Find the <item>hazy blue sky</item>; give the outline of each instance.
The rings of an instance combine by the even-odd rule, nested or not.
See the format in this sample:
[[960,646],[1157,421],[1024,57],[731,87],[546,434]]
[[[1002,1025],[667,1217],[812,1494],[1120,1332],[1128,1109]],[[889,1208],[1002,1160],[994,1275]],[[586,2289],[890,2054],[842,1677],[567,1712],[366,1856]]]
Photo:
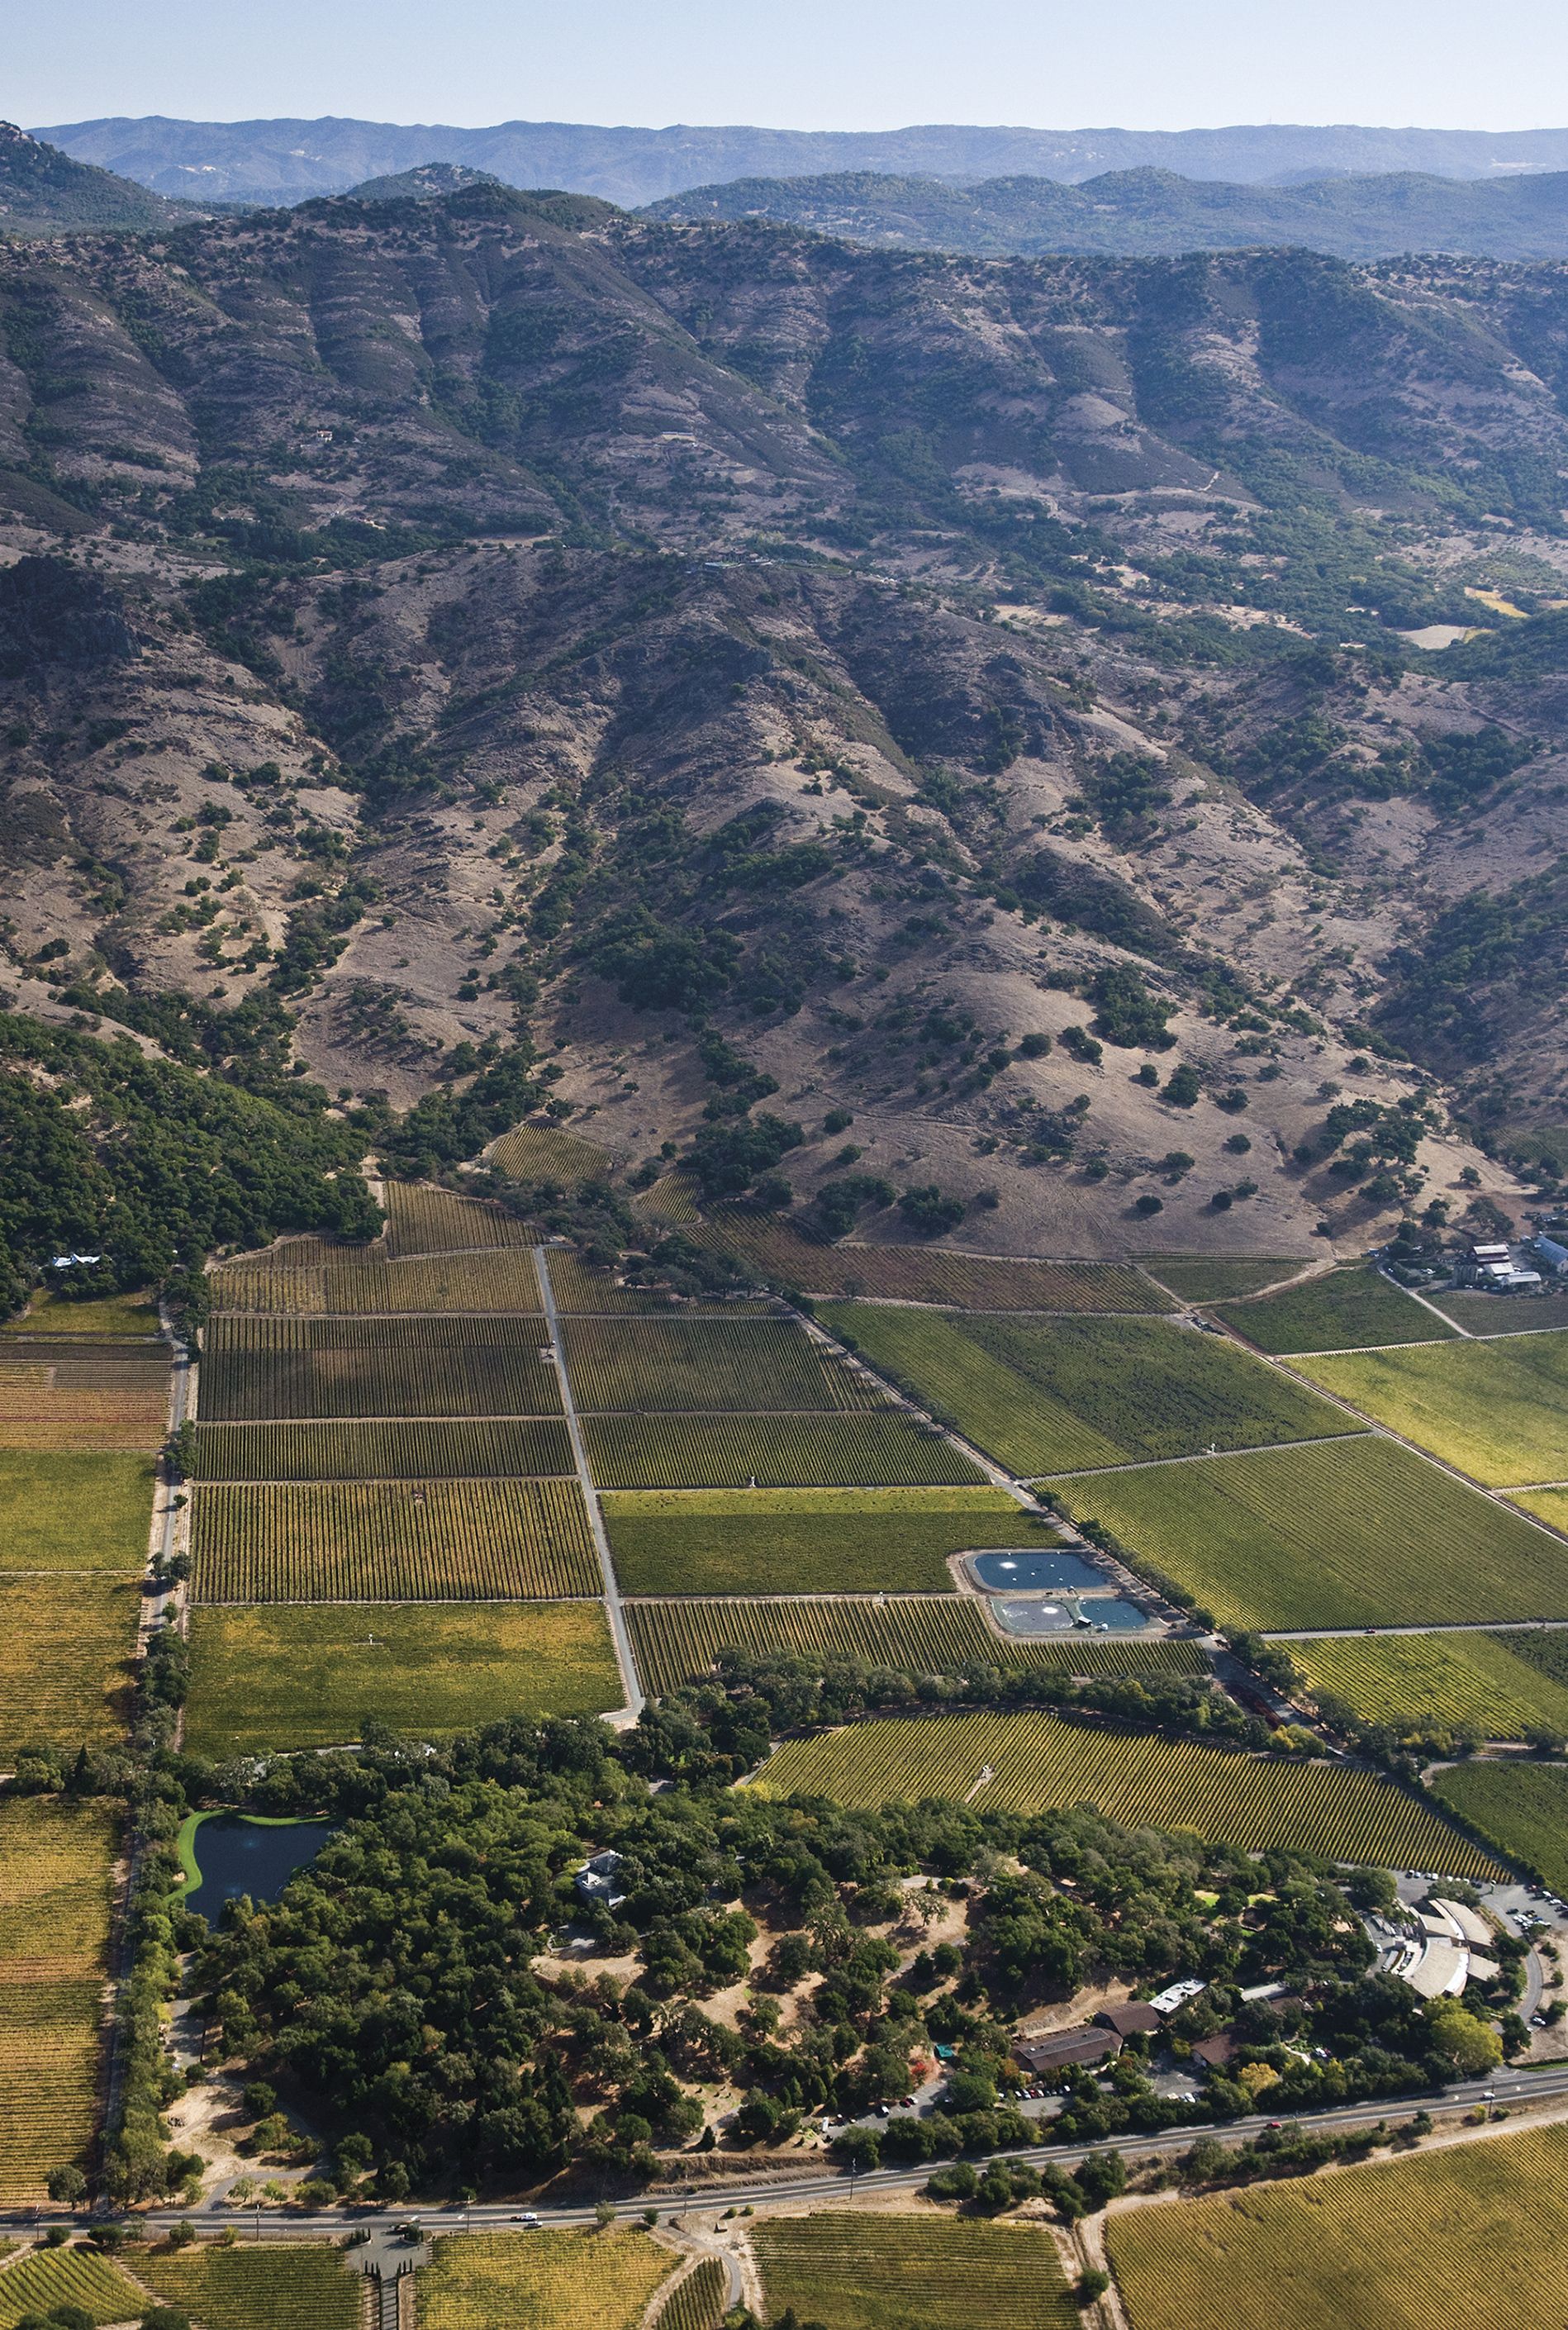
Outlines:
[[511,118],[647,124],[745,122],[804,128],[884,128],[936,121],[1171,128],[1270,120],[1512,128],[1568,122],[1568,8],[1563,0],[7,0],[0,114],[33,125],[152,111],[213,118],[332,113],[476,126]]

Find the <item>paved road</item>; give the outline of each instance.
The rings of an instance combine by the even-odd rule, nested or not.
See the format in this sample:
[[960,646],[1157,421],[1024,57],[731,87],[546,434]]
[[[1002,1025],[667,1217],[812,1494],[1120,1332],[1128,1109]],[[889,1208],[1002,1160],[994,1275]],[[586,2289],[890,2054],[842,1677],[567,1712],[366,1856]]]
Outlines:
[[[664,2217],[706,2213],[732,2206],[850,2198],[859,2194],[917,2189],[929,2179],[936,2162],[915,2166],[881,2169],[855,2175],[842,2168],[767,2183],[758,2179],[699,2186],[679,2194],[650,2191],[616,2202],[617,2216],[633,2221],[653,2207]],[[297,2218],[269,2221],[264,2211],[254,2221],[262,2238],[307,2240],[375,2223],[384,2216],[435,2232],[464,2232],[515,2225],[528,2212],[543,2224],[565,2226],[593,2221],[593,2204],[538,2205],[530,2212],[514,2205],[481,2204],[435,2209],[411,2203],[383,2212],[336,2207]],[[1500,2107],[1568,2095],[1567,2063],[1534,2071],[1506,2070],[1439,2091],[1337,2107],[1301,2117],[1296,2124],[1309,2131],[1347,2130],[1397,2120],[1421,2108],[1460,2111],[1493,2096]],[[1184,2152],[1204,2134],[1235,2141],[1257,2136],[1271,2124],[1260,2113],[1219,2126],[1191,2126],[1157,2134],[1125,2134],[1090,2147],[1071,2144],[1044,2145],[1006,2153],[1008,2162],[1072,2164],[1091,2148],[1151,2156]],[[172,2208],[152,2211],[144,2221],[150,2229],[165,2231],[184,2219],[232,2226],[249,2238],[253,2222],[249,2212],[194,2212]],[[65,2211],[44,2209],[0,2212],[0,2226],[25,2231],[53,2222],[80,2223]]]
[[619,1587],[570,1378],[545,1246],[534,1246],[533,1257],[539,1284],[552,1355],[559,1382],[564,1417],[601,1574],[606,1612],[631,1719],[640,1714],[646,1703]]

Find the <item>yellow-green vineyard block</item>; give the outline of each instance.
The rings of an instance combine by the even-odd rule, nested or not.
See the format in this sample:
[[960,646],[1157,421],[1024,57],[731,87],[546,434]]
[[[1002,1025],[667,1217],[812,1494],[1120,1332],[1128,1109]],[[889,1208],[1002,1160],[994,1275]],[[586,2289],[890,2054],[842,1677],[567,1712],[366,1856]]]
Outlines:
[[612,1160],[604,1149],[555,1126],[528,1122],[496,1139],[486,1153],[487,1161],[500,1173],[521,1181],[552,1180],[569,1183],[585,1179],[606,1179],[612,1169]]
[[1365,1723],[1436,1727],[1501,1740],[1516,1740],[1536,1729],[1568,1735],[1568,1689],[1514,1653],[1510,1636],[1468,1634],[1336,1637],[1289,1643],[1289,1651],[1314,1692],[1339,1698]]
[[692,2272],[684,2276],[672,2288],[655,2318],[655,2330],[718,2330],[726,2309],[728,2278],[723,2265],[716,2256],[702,2257]]
[[836,2330],[1066,2330],[1082,2318],[1069,2295],[1052,2234],[1044,2226],[939,2216],[825,2212],[803,2217],[764,2217],[751,2235],[771,2316],[787,2310]]
[[583,1426],[593,1479],[600,1488],[760,1487],[954,1485],[981,1482],[981,1472],[940,1433],[930,1431],[906,1416],[884,1412],[845,1415],[672,1416],[590,1416]]
[[275,1419],[446,1418],[556,1415],[562,1411],[559,1380],[553,1363],[541,1356],[548,1340],[542,1313],[482,1318],[298,1319],[223,1315],[204,1330],[200,1386],[200,1414],[203,1421],[257,1422]]
[[974,1599],[951,1595],[940,1597],[904,1596],[883,1601],[850,1598],[637,1601],[626,1604],[639,1673],[650,1694],[668,1692],[708,1672],[722,1650],[847,1657],[911,1674],[951,1673],[979,1664],[1001,1669],[1042,1668],[1066,1675],[1203,1674],[1207,1665],[1199,1645],[1190,1641],[1066,1637],[1032,1642],[1005,1640],[987,1627]]
[[1107,2245],[1131,2330],[1233,2330],[1279,2322],[1295,2330],[1431,2330],[1435,2324],[1486,2323],[1488,2330],[1546,2330],[1568,2318],[1568,2129],[1554,2126],[1523,2134],[1478,2139],[1413,2158],[1393,2159],[1161,2206],[1115,2206],[1106,2221]]
[[1051,1546],[1061,1541],[1056,1528],[1002,1490],[902,1488],[898,1489],[675,1491],[606,1494],[602,1508],[622,1590],[639,1595],[951,1591],[948,1558],[968,1549]]
[[1025,1476],[1105,1464],[1325,1437],[1360,1430],[1357,1421],[1226,1340],[1167,1321],[1144,1319],[1065,1319],[1047,1321],[883,1308],[863,1304],[824,1306],[824,1322],[853,1338],[873,1362],[912,1384],[927,1403],[954,1416],[968,1436],[1017,1474]]
[[20,1748],[37,1742],[72,1751],[81,1746],[106,1744],[123,1737],[128,1712],[140,1594],[140,1580],[92,1574],[0,1575],[0,1768],[10,1768]]
[[407,1481],[441,1478],[539,1477],[571,1473],[574,1469],[569,1434],[560,1417],[499,1421],[427,1420],[202,1424],[197,1431],[196,1478],[205,1482]]
[[542,1301],[533,1255],[528,1250],[506,1250],[476,1254],[454,1253],[399,1261],[364,1255],[326,1264],[323,1296],[326,1312],[350,1313],[450,1313],[534,1311]]
[[678,2264],[676,2256],[639,2231],[565,2231],[545,2228],[526,2234],[486,2233],[437,2240],[432,2263],[419,2278],[419,2330],[636,2330],[655,2294]]
[[103,1983],[109,1942],[111,1864],[119,1842],[112,1808],[102,1802],[15,1796],[0,1800],[0,2204],[37,2200],[51,2167],[82,2159],[97,2125]]
[[594,1595],[602,1585],[580,1486],[575,1480],[430,1481],[201,1486],[195,1492],[194,1531],[194,1571],[198,1597],[205,1602],[469,1600]]
[[1304,1373],[1384,1425],[1488,1486],[1508,1487],[1568,1478],[1568,1331],[1490,1340],[1462,1340],[1397,1350],[1307,1359],[1299,1362]]
[[124,1573],[142,1568],[146,1558],[154,1483],[152,1458],[137,1454],[65,1453],[42,1454],[0,1451],[0,1568],[9,1572],[95,1569]]
[[885,1404],[882,1389],[791,1320],[744,1315],[733,1318],[567,1318],[561,1330],[574,1400],[581,1410],[659,1413],[774,1410],[867,1411]]
[[1568,1577],[1562,1543],[1506,1507],[1385,1437],[1368,1435],[1321,1444],[1077,1476],[1054,1484],[1074,1519],[1096,1519],[1228,1623],[1274,1629],[1506,1620],[1568,1615]]
[[1431,1310],[1366,1265],[1341,1268],[1253,1301],[1217,1304],[1217,1313],[1240,1334],[1268,1353],[1300,1353],[1450,1339],[1454,1331]]
[[861,1806],[930,1796],[969,1797],[987,1807],[1030,1814],[1089,1801],[1123,1825],[1185,1829],[1256,1852],[1276,1846],[1347,1861],[1431,1867],[1453,1877],[1491,1876],[1496,1865],[1424,1805],[1374,1774],[1322,1764],[1289,1762],[1149,1735],[1118,1734],[1041,1713],[986,1714],[874,1720],[782,1745],[751,1784],[770,1795],[820,1795]]
[[413,1738],[439,1739],[508,1717],[597,1714],[619,1706],[624,1697],[602,1603],[576,1602],[486,1604],[479,1608],[433,1603],[199,1607],[193,1614],[184,1741],[190,1753],[218,1757],[347,1742],[360,1738],[367,1717]]
[[179,2250],[162,2244],[137,2250],[134,2269],[161,2297],[195,2316],[206,2330],[360,2330],[363,2281],[345,2268],[345,2253],[335,2247],[293,2241],[269,2246],[241,2244],[225,2249],[201,2242]]
[[464,1251],[520,1248],[529,1244],[528,1226],[498,1208],[439,1188],[392,1181],[386,1185],[384,1199],[388,1219],[382,1244],[388,1258],[396,1259]]
[[1072,1313],[1161,1312],[1172,1309],[1171,1299],[1138,1269],[1124,1264],[1042,1261],[974,1255],[927,1248],[854,1245],[819,1246],[805,1238],[788,1223],[745,1210],[721,1209],[687,1232],[696,1242],[736,1255],[772,1284],[816,1295],[912,1302],[965,1309]]
[[1140,1258],[1152,1277],[1185,1302],[1211,1302],[1259,1293],[1297,1274],[1306,1264],[1306,1259],[1262,1259],[1248,1257],[1146,1255]]
[[1559,1895],[1568,1893],[1568,1767],[1519,1759],[1477,1759],[1440,1771],[1433,1783],[1435,1792],[1499,1850],[1534,1871]]
[[25,1311],[0,1324],[0,1337],[17,1336],[83,1339],[155,1338],[161,1332],[156,1298],[149,1293],[132,1293],[76,1301],[46,1289],[33,1295]]
[[0,2330],[12,2330],[25,2316],[51,2316],[56,2307],[71,2306],[97,2324],[122,2323],[138,2316],[146,2308],[146,2299],[125,2273],[109,2259],[90,2249],[73,2245],[66,2249],[35,2250],[13,2263],[0,2278]]

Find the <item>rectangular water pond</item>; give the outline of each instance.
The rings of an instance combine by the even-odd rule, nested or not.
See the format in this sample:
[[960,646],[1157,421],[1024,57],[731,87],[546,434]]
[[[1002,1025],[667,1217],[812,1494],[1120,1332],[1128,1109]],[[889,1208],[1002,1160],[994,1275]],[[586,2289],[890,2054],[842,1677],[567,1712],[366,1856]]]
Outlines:
[[1017,1597],[995,1597],[990,1604],[991,1614],[1004,1632],[1020,1637],[1040,1637],[1070,1632],[1130,1632],[1145,1630],[1150,1623],[1147,1613],[1135,1603],[1117,1596],[1097,1596],[1072,1602],[1059,1602],[1044,1596],[1025,1595]]
[[1099,1588],[1107,1583],[1106,1573],[1091,1561],[1074,1552],[1043,1552],[1031,1549],[1006,1549],[969,1555],[968,1566],[976,1583],[987,1592],[1007,1593],[1032,1591],[1056,1593]]

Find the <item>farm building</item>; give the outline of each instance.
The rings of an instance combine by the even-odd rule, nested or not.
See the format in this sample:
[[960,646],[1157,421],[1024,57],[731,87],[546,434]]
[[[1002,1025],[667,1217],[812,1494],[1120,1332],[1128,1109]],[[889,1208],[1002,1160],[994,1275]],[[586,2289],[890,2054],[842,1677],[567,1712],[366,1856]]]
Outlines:
[[625,1892],[616,1889],[615,1879],[623,1857],[612,1850],[606,1850],[588,1860],[575,1873],[573,1882],[579,1899],[586,1904],[613,1909],[626,1899]]
[[1157,2032],[1161,2027],[1161,2016],[1151,2003],[1129,2000],[1120,2004],[1102,2009],[1093,2018],[1096,2024],[1113,2032],[1122,2038]]
[[1019,2063],[1033,2075],[1047,2078],[1073,2066],[1100,2063],[1119,2053],[1122,2041],[1115,2032],[1082,2024],[1017,2043],[1013,2051]]
[[1469,1980],[1489,1980],[1497,1973],[1497,1962],[1486,1953],[1494,1937],[1489,1922],[1467,1905],[1434,1896],[1412,1918],[1409,1927],[1383,1952],[1382,1966],[1407,1983],[1424,1999],[1460,1995]]
[[1192,2058],[1212,2070],[1222,2070],[1229,2065],[1236,2053],[1237,2041],[1231,2034],[1223,2032],[1194,2042],[1192,2049]]
[[1204,1980],[1197,1978],[1185,1978],[1167,1987],[1148,2003],[1156,2013],[1162,2017],[1171,2014],[1189,2000],[1200,1994],[1208,1986]]

